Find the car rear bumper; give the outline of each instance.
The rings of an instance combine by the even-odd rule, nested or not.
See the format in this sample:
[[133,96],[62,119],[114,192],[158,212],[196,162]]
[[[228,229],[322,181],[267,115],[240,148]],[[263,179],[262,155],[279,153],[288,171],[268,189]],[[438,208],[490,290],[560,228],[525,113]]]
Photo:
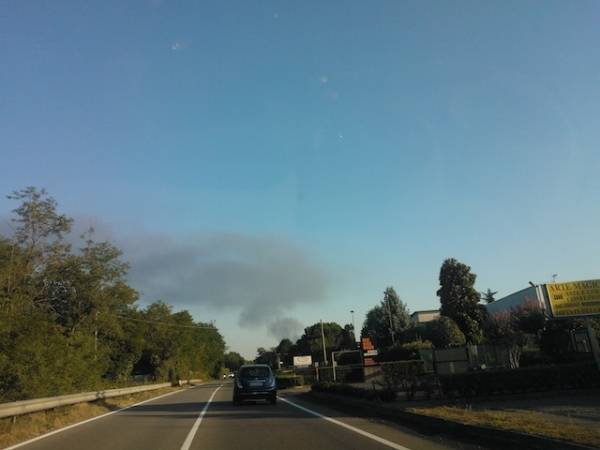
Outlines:
[[260,399],[271,398],[275,396],[277,392],[276,389],[247,390],[242,390],[238,389],[235,393],[236,396],[241,399]]

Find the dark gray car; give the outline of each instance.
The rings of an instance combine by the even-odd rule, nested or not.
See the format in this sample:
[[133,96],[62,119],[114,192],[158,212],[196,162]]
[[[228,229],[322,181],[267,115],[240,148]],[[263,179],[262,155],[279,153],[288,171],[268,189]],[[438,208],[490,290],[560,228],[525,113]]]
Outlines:
[[257,364],[252,365],[245,365],[241,366],[236,375],[234,384],[233,397],[234,404],[239,404],[246,400],[253,400],[264,399],[275,405],[277,401],[277,393],[275,377],[269,365]]

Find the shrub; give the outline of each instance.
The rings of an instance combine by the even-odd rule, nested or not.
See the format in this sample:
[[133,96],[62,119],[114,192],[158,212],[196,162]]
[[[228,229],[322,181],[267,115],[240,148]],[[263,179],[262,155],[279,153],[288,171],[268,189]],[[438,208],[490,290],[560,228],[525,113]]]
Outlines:
[[379,400],[387,402],[392,401],[396,398],[396,393],[392,390],[386,389],[380,390],[361,388],[345,384],[325,382],[317,383],[312,385],[312,390],[318,392],[331,393],[356,398],[368,400]]
[[419,350],[432,348],[432,342],[416,340],[416,341],[405,343],[399,343],[381,350],[377,358],[378,362],[406,361],[419,359]]
[[594,363],[580,363],[567,365],[531,367],[509,370],[485,371],[446,375],[440,375],[439,380],[441,388],[444,394],[450,396],[460,396],[467,397],[472,396],[558,389],[595,387],[600,385],[599,373]]
[[296,386],[300,386],[304,384],[304,377],[301,375],[278,375],[276,378],[276,384],[278,389],[285,389]]
[[426,392],[427,397],[430,398],[433,393],[437,388],[437,379],[432,375],[426,375],[424,369],[424,361],[420,360],[415,360],[411,361],[407,361],[384,363],[381,366],[383,376],[384,384],[388,390],[396,392],[401,391],[405,392],[407,400],[411,400],[415,398],[417,391],[421,390]]
[[465,337],[464,335],[456,323],[448,317],[442,316],[438,319],[423,324],[422,337],[430,341],[437,348],[446,348],[454,346],[460,346],[465,344]]

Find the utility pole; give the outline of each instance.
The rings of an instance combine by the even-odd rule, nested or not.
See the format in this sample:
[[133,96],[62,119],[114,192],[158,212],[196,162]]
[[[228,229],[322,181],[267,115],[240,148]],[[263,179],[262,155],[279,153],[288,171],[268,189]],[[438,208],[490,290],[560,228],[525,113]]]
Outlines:
[[327,364],[327,357],[326,352],[325,341],[323,323],[322,318],[320,321],[321,329],[322,347],[323,351],[324,363],[325,367]]
[[389,327],[392,343],[393,345],[395,342],[394,329],[393,324],[392,313],[390,303],[390,299],[389,297],[386,303],[388,311],[389,321]]

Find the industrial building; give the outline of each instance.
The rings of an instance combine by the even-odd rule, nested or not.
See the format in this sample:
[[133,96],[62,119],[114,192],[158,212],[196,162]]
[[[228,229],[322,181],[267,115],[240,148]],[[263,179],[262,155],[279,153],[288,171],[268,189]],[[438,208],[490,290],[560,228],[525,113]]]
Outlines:
[[436,309],[437,310],[427,310],[417,311],[413,312],[410,316],[412,324],[415,325],[428,322],[439,319],[440,315],[440,311]]

